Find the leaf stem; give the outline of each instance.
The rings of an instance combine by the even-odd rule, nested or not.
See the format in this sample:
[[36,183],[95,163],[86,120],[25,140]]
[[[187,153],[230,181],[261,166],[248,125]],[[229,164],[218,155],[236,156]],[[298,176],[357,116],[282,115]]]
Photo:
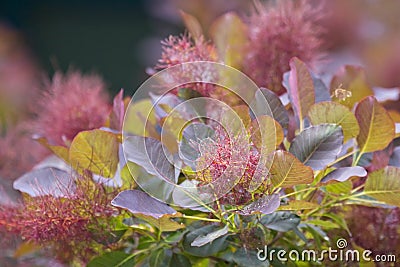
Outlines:
[[182,217],[186,219],[190,219],[199,220],[213,222],[220,222],[220,220],[216,219],[209,218],[205,218],[196,216],[192,216],[183,214],[183,216]]
[[328,164],[327,167],[327,168],[332,166],[337,163],[354,154],[358,152],[358,150],[354,150],[338,158],[334,161]]

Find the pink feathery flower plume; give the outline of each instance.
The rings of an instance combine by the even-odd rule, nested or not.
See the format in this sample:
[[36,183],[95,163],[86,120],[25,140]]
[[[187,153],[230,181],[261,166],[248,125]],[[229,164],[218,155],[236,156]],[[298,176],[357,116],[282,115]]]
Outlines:
[[[198,166],[201,171],[198,171],[196,179],[200,181],[200,185],[204,185],[210,183],[217,187],[221,183],[230,183],[230,181],[220,181],[220,179],[232,179],[236,182],[232,189],[221,197],[219,200],[221,204],[238,205],[243,205],[249,203],[252,199],[252,194],[250,189],[254,179],[258,180],[263,179],[266,187],[268,182],[267,175],[267,169],[259,166],[261,159],[260,153],[246,142],[246,137],[240,135],[230,137],[218,127],[216,132],[218,137],[216,141],[207,143],[201,150],[201,156],[198,161]],[[240,158],[234,158],[235,153],[239,152]],[[256,193],[256,197],[260,197],[263,193]],[[243,152],[250,149],[249,153]],[[225,173],[230,168],[229,174]]]
[[67,197],[57,197],[49,195],[25,198],[24,202],[12,207],[6,205],[0,206],[0,233],[11,233],[21,237],[24,240],[49,248],[58,259],[68,262],[74,259],[80,260],[84,262],[98,252],[97,249],[105,248],[102,244],[106,244],[109,237],[109,232],[113,226],[109,222],[110,218],[117,215],[118,211],[110,204],[117,192],[107,192],[101,184],[97,184],[92,182],[90,177],[80,177],[77,181],[76,192],[64,192]]
[[47,138],[50,142],[62,145],[72,140],[77,133],[84,130],[94,129],[103,126],[110,112],[110,108],[104,82],[99,76],[93,75],[84,75],[74,71],[64,75],[60,73],[55,74],[51,83],[47,85],[46,92],[37,110],[38,116],[36,123],[36,128],[39,134]]
[[293,57],[297,57],[311,66],[317,61],[321,59],[321,52],[323,44],[321,37],[324,30],[320,25],[324,15],[319,2],[314,2],[307,0],[294,1],[289,0],[276,1],[276,6],[268,5],[265,7],[259,3],[249,18],[248,24],[250,41],[246,58],[244,62],[244,72],[252,78],[258,86],[266,87],[279,94],[286,92],[282,85],[283,74],[289,70],[289,60]]
[[[155,67],[156,70],[162,70],[179,64],[198,61],[217,61],[215,46],[211,43],[206,41],[203,36],[195,40],[194,41],[190,34],[186,33],[179,36],[169,36],[168,38],[161,42],[162,46],[162,52],[161,57]],[[199,83],[184,86],[192,89],[204,96],[208,96],[215,86],[211,84]],[[200,67],[192,71],[193,78],[198,79],[208,72]],[[180,80],[181,76],[177,75],[173,80]],[[174,89],[171,93],[177,94],[178,90]],[[187,75],[187,73],[181,73],[181,75]]]

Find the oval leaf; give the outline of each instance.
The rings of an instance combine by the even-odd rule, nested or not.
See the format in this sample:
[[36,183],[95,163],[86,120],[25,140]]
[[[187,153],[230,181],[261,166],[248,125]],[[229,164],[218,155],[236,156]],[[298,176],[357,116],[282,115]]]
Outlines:
[[327,123],[337,124],[341,126],[343,131],[344,141],[345,142],[349,139],[355,137],[359,134],[359,126],[356,118],[349,108],[345,106],[338,103],[332,102],[322,102],[313,105],[309,111],[308,116],[312,124],[315,125]]
[[278,194],[273,194],[271,195],[266,195],[259,199],[244,207],[242,210],[238,211],[239,214],[244,215],[261,214],[259,213],[265,214],[269,214],[273,212],[279,208],[280,203],[280,199]]
[[229,229],[228,225],[227,224],[224,228],[217,230],[211,232],[205,235],[196,237],[192,243],[190,244],[193,246],[199,247],[204,246],[204,245],[213,241],[218,238],[227,234]]
[[93,259],[88,263],[87,267],[129,267],[133,266],[135,262],[133,256],[120,251],[115,251],[107,253],[106,253]]
[[218,228],[217,226],[213,225],[204,225],[206,226],[199,227],[193,230],[186,235],[184,239],[183,244],[184,251],[192,255],[200,257],[208,257],[213,255],[220,251],[224,250],[228,247],[228,243],[225,241],[227,237],[226,235],[220,237],[216,239],[211,243],[206,244],[201,247],[196,247],[191,245],[194,240],[199,236],[204,236],[212,232]]
[[157,219],[161,218],[165,215],[174,215],[178,212],[167,205],[153,198],[144,192],[137,190],[127,190],[120,193],[112,200],[111,204],[114,206],[129,210],[131,212],[134,214],[141,214],[153,217]]
[[247,44],[247,29],[246,25],[236,13],[229,12],[216,19],[212,25],[210,29],[210,34],[217,48],[219,57],[226,64],[235,68],[240,68],[244,57],[244,49]]
[[[252,111],[256,116],[266,115],[271,117],[280,123],[282,127],[286,128],[289,123],[289,117],[287,111],[283,105],[280,99],[276,94],[269,90],[264,88],[259,88],[261,89],[256,91],[254,101],[251,105]],[[266,109],[266,103],[270,107]]]
[[400,168],[389,166],[383,169],[373,172],[369,174],[364,187],[364,193],[378,200],[394,206],[400,207]]
[[282,203],[278,210],[295,211],[310,209],[314,209],[319,207],[320,206],[318,203],[310,202],[302,200],[292,200],[287,203],[283,204]]
[[159,177],[164,180],[171,182],[175,182],[175,169],[173,165],[169,161],[172,157],[169,153],[167,149],[164,149],[160,141],[155,139],[146,137],[138,136],[129,136],[124,140],[123,145],[124,153],[126,160],[137,164],[144,168],[149,174]]
[[315,170],[320,170],[324,169],[326,165],[334,161],[341,149],[343,141],[343,134],[340,126],[332,124],[320,124],[322,125],[313,126],[306,129],[296,136],[290,147],[289,152],[296,156],[301,162]]
[[252,133],[251,138],[255,146],[259,149],[263,151],[263,153],[268,153],[272,152],[283,142],[284,136],[283,130],[279,123],[275,121],[275,120],[268,116],[260,116],[252,121]]
[[276,187],[289,187],[300,184],[308,184],[312,182],[314,178],[313,174],[313,170],[309,167],[304,165],[294,156],[288,152],[284,151],[275,151],[273,161],[270,171],[270,176],[272,184]]
[[330,88],[332,100],[340,103],[352,109],[354,104],[358,102],[366,96],[373,95],[373,91],[367,82],[365,72],[361,67],[357,66],[347,65],[342,68],[339,71],[331,80]]
[[297,215],[293,213],[285,211],[277,211],[277,212],[262,217],[261,219],[261,223],[266,227],[273,230],[281,232],[286,232],[294,229],[299,225],[300,221],[300,217]]
[[335,180],[336,181],[343,182],[347,180],[352,177],[365,177],[367,174],[367,172],[364,168],[357,166],[353,167],[343,167],[335,170],[331,172],[327,175],[321,180],[321,183],[327,183],[327,182]]
[[109,178],[114,176],[119,161],[118,154],[119,144],[116,135],[102,130],[92,130],[90,131],[83,131],[77,134],[71,144],[69,152],[69,161],[74,168],[79,171],[88,170],[96,174]]
[[355,115],[357,119],[360,126],[360,133],[357,139],[358,144],[360,148],[360,153],[364,153],[382,150],[388,146],[388,145],[393,139],[395,135],[395,128],[394,123],[390,116],[387,112],[377,101],[373,96],[368,96],[361,101],[357,106],[355,111]]
[[296,56],[289,61],[290,68],[289,79],[289,87],[288,89],[289,93],[289,97],[292,104],[295,112],[300,121],[304,119],[307,114],[309,109],[315,102],[315,94],[313,81],[310,72],[305,63],[299,60]]

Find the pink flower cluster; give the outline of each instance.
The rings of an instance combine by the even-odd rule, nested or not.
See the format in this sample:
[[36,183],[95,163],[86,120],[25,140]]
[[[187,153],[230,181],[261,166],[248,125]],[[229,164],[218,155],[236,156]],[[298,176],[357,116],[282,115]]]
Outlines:
[[320,25],[323,18],[323,14],[322,9],[315,5],[315,3],[307,0],[294,1],[288,0],[277,1],[275,6],[268,5],[267,7],[259,6],[252,14],[249,19],[248,25],[249,33],[249,43],[248,52],[244,61],[244,72],[254,80],[258,86],[266,87],[271,90],[279,94],[286,92],[282,85],[282,78],[284,73],[289,70],[289,60],[293,57],[298,57],[303,61],[311,65],[320,59],[323,42],[321,37],[324,30]]
[[45,94],[37,110],[38,116],[36,122],[36,127],[37,133],[45,137],[52,143],[60,145],[64,145],[73,139],[75,135],[81,131],[93,129],[103,126],[107,119],[111,109],[103,80],[99,76],[93,75],[83,75],[78,72],[70,72],[65,75],[57,72],[54,76],[52,82],[47,84]]

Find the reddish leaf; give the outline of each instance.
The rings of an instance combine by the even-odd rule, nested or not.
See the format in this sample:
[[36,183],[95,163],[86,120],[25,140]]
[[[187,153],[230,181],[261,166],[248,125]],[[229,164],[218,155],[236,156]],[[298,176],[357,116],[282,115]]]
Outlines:
[[291,70],[289,76],[289,96],[295,112],[301,122],[308,112],[310,107],[315,103],[315,94],[313,81],[310,72],[305,63],[300,60],[296,56],[289,61]]

